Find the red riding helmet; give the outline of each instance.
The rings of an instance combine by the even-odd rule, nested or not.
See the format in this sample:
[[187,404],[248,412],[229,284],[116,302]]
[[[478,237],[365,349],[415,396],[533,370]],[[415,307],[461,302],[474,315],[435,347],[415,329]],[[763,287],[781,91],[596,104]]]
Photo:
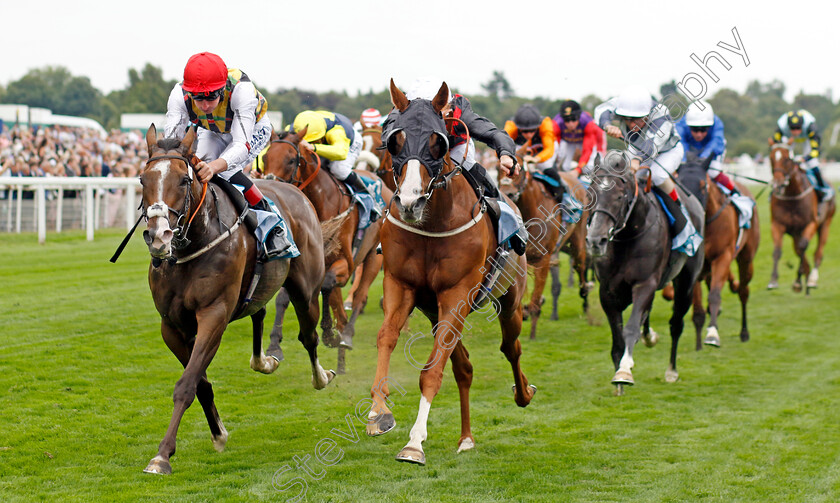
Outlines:
[[228,75],[227,67],[223,60],[217,55],[209,52],[201,52],[190,57],[185,67],[182,86],[185,91],[192,93],[208,93],[223,88],[226,83]]

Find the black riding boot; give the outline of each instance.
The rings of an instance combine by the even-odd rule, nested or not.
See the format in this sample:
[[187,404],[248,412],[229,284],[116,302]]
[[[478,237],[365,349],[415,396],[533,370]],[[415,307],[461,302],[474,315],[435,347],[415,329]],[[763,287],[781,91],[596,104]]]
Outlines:
[[369,190],[367,186],[363,181],[356,173],[351,171],[348,177],[343,181],[348,185],[354,188],[357,192],[366,193],[373,195]]
[[[265,255],[268,260],[282,255],[288,251],[292,244],[288,238],[286,230],[278,223],[268,234],[265,239]],[[283,217],[269,204],[264,196],[253,208],[259,210],[274,213],[283,220]]]
[[824,181],[822,177],[819,167],[815,167],[811,168],[813,175],[817,182],[817,191],[819,200],[822,201],[828,189],[828,185]]
[[555,201],[559,203],[562,203],[564,191],[563,184],[558,171],[556,168],[548,168],[543,170],[543,174],[556,181],[560,185],[556,186],[556,187],[550,184],[545,184]]
[[[244,194],[237,189],[234,184],[241,185],[244,191],[255,190],[258,194],[262,195],[254,185],[252,180],[241,172],[236,172],[229,181],[215,174],[213,179],[233,201],[234,207],[238,215],[243,215],[243,222],[248,230],[256,236],[256,230],[258,226],[258,219],[254,213],[245,209],[250,206]],[[292,246],[284,230],[278,225],[266,236],[264,249],[257,255],[261,259],[270,259],[283,254]],[[275,213],[282,219],[281,215],[273,210],[263,196],[252,208]]]
[[667,194],[656,186],[652,187],[652,188],[659,196],[674,219],[674,223],[672,225],[672,229],[675,236],[679,235],[686,225],[687,221],[680,207],[682,202],[675,201]]

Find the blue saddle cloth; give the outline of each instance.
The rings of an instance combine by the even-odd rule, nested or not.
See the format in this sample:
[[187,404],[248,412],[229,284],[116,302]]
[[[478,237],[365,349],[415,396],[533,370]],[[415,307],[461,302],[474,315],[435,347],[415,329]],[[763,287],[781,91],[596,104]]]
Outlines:
[[385,206],[385,203],[381,195],[381,180],[366,178],[368,177],[360,177],[367,187],[373,187],[375,198],[368,192],[357,192],[352,186],[345,184],[345,185],[353,196],[356,203],[359,204],[360,216],[358,229],[361,230],[365,229],[373,222],[382,216],[382,212]]

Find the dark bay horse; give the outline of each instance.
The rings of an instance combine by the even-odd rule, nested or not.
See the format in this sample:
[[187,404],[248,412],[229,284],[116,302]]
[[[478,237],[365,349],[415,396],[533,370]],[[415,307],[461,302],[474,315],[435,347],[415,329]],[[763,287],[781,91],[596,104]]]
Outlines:
[[[325,262],[327,269],[321,290],[323,299],[321,327],[323,340],[326,345],[333,346],[339,345],[339,373],[343,373],[345,348],[351,349],[355,322],[367,298],[367,291],[380,270],[382,262],[376,253],[382,220],[371,223],[357,249],[352,249],[360,216],[358,208],[348,190],[325,169],[321,168],[321,159],[314,153],[299,146],[307,130],[295,132],[283,132],[273,139],[264,157],[265,173],[299,187],[313,205],[321,222],[326,249]],[[356,264],[364,265],[359,292],[355,299],[349,321],[344,311],[341,288],[346,285]],[[279,343],[282,338],[281,326],[287,303],[284,295],[278,295],[275,325],[271,335],[269,354],[279,350]],[[387,205],[392,193],[384,186],[381,193]],[[359,176],[374,178],[372,173],[357,170]],[[336,327],[334,332],[330,306],[335,317]]]
[[[391,135],[386,141],[397,177],[398,188],[381,235],[384,263],[384,321],[377,335],[378,363],[371,392],[372,402],[366,433],[379,436],[395,427],[394,417],[387,405],[390,356],[397,343],[400,329],[415,306],[425,314],[434,327],[433,349],[425,365],[412,356],[411,345],[423,334],[417,334],[406,344],[405,355],[420,371],[421,400],[416,421],[410,433],[410,440],[397,456],[397,460],[425,465],[422,443],[427,438],[427,423],[432,401],[440,389],[446,362],[451,359],[461,405],[461,433],[458,445],[458,452],[474,447],[469,414],[469,390],[472,379],[472,367],[461,339],[462,330],[471,326],[464,318],[474,309],[499,318],[502,331],[501,349],[511,364],[515,381],[514,400],[520,407],[528,406],[535,391],[520,369],[521,348],[518,338],[522,323],[522,300],[525,291],[526,259],[507,252],[500,253],[494,228],[472,188],[449,159],[446,127],[440,113],[448,103],[448,87],[444,82],[433,100],[416,99],[410,102],[391,79],[390,86],[392,102],[400,113]],[[503,265],[503,273],[493,287],[485,283],[484,271],[493,271],[492,260]],[[486,288],[492,289],[484,304],[479,297],[485,297]]]
[[[534,272],[534,283],[530,302],[525,308],[525,313],[531,320],[530,338],[535,339],[543,302],[543,295],[552,259],[560,248],[565,248],[573,258],[580,282],[580,295],[583,300],[583,309],[585,314],[588,308],[587,291],[585,278],[586,256],[586,230],[585,223],[588,218],[588,207],[577,222],[566,223],[562,217],[570,214],[568,210],[558,203],[544,185],[532,176],[531,171],[536,168],[533,164],[522,162],[522,155],[516,155],[523,168],[517,176],[506,178],[500,176],[499,183],[501,191],[515,203],[520,211],[529,233],[526,255],[528,265],[532,267]],[[582,198],[586,208],[586,194],[583,186],[574,176],[563,173],[564,179],[572,189],[576,197]],[[552,288],[553,304],[555,304],[560,290]]]
[[[379,148],[382,144],[381,135],[383,129],[379,126],[369,126],[362,130],[363,148],[356,163],[355,170],[375,172],[381,178],[380,172],[382,159],[385,151]],[[362,309],[366,303],[367,289],[361,287],[366,281],[364,264],[357,264],[352,285],[345,299],[344,304],[345,309],[353,311],[354,299],[357,291],[366,298],[361,301]],[[382,269],[382,256],[376,253],[375,258],[378,265],[377,271]],[[393,181],[390,185],[383,178],[383,183],[393,193]],[[368,267],[368,274],[372,274],[373,267]],[[376,277],[374,273],[371,281]]]
[[[702,343],[719,348],[721,341],[717,322],[721,306],[721,294],[724,286],[728,281],[731,291],[739,295],[741,306],[741,327],[740,338],[744,343],[750,339],[747,321],[747,304],[749,297],[749,284],[753,275],[753,261],[759,245],[760,235],[758,213],[754,206],[749,229],[740,230],[738,211],[728,195],[723,192],[706,174],[711,157],[704,162],[691,155],[688,160],[678,170],[680,181],[705,204],[705,232],[704,239],[705,257],[703,267],[694,288],[693,299],[693,321],[696,332],[696,350],[702,349]],[[705,322],[706,311],[703,307],[703,279],[708,287],[708,309],[710,317],[705,339],[700,336]],[[739,279],[735,280],[731,272],[731,263],[735,260],[738,265]],[[737,184],[740,194],[752,198],[750,192],[742,184]]]
[[141,174],[143,210],[149,222],[144,235],[153,259],[149,272],[149,283],[155,305],[161,316],[161,332],[165,343],[185,368],[173,391],[174,409],[170,424],[155,456],[144,471],[165,474],[171,473],[170,457],[175,453],[177,431],[184,412],[197,396],[208,421],[214,446],[219,451],[223,450],[228,436],[214,404],[214,394],[205,372],[221,343],[222,334],[231,321],[250,315],[253,326],[253,349],[251,368],[269,374],[277,368],[277,360],[265,357],[262,351],[262,334],[265,306],[282,285],[287,289],[300,321],[299,339],[310,355],[313,387],[321,390],[331,381],[336,373],[325,371],[318,362],[316,328],[319,314],[317,296],[324,270],[321,232],[314,210],[297,188],[275,182],[260,182],[260,191],[274,200],[285,216],[301,254],[295,259],[278,259],[265,263],[258,283],[253,285],[257,244],[251,233],[245,228],[225,193],[200,183],[189,164],[196,133],[192,128],[182,141],[156,138],[156,130],[153,124],[146,134],[149,159]]
[[[773,254],[773,269],[767,289],[778,289],[778,263],[782,253],[781,246],[785,234],[792,236],[794,250],[800,260],[796,279],[792,287],[795,292],[802,291],[802,277],[807,278],[806,295],[818,284],[818,269],[822,263],[824,249],[827,242],[830,225],[836,210],[836,197],[820,203],[814,188],[801,168],[791,157],[792,151],[790,146],[785,144],[773,144],[771,149],[769,158],[773,176],[770,206],[771,216],[771,233],[774,245]],[[814,256],[814,266],[812,270],[805,253],[810,242],[815,234],[819,237]]]
[[[602,162],[597,155],[591,189],[595,202],[592,208],[586,241],[589,254],[593,256],[596,273],[600,284],[600,300],[609,322],[612,334],[611,355],[616,371],[612,380],[618,394],[623,393],[623,386],[635,384],[631,370],[634,365],[633,350],[641,335],[640,328],[648,319],[655,292],[673,279],[675,293],[670,328],[672,342],[669,365],[665,375],[666,382],[675,382],[678,378],[676,363],[678,341],[684,326],[683,318],[691,305],[693,287],[703,265],[704,254],[702,246],[693,257],[671,251],[671,238],[666,214],[652,192],[645,193],[629,167],[629,160],[621,152],[611,151]],[[679,188],[680,196],[698,232],[703,230],[703,209],[699,202]],[[623,324],[623,312],[631,303],[633,307],[627,323]]]

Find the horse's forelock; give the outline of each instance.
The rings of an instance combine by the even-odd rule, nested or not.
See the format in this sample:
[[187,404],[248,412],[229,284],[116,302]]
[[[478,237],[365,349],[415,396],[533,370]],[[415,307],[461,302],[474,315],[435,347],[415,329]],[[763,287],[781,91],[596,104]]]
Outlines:
[[157,141],[157,146],[165,151],[176,150],[181,147],[181,141],[176,138],[162,138]]

